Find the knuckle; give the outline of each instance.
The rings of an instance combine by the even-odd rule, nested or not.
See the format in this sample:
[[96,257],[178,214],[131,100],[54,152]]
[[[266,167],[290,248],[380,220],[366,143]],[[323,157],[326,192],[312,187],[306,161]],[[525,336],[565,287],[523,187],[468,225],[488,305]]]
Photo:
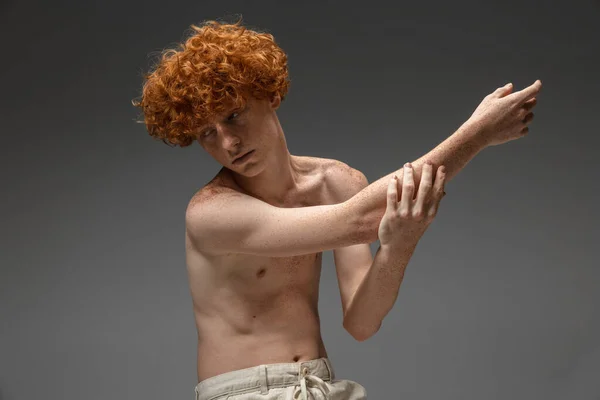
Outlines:
[[425,217],[424,212],[422,208],[418,208],[418,209],[413,210],[413,218],[417,220],[421,220]]
[[399,217],[403,219],[407,219],[409,216],[409,211],[405,209],[400,209],[399,214],[398,212]]

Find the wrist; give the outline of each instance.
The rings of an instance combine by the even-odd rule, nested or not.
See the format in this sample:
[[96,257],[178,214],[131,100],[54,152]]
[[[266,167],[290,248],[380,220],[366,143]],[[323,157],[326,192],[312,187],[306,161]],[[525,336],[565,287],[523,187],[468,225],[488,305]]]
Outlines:
[[384,243],[380,242],[380,246],[379,251],[384,259],[394,259],[402,255],[413,252],[419,240],[419,238],[410,237],[402,239],[398,238],[392,242]]
[[484,149],[490,145],[488,138],[488,135],[486,135],[485,130],[486,125],[485,122],[477,118],[469,118],[459,129],[456,133],[461,136],[465,138],[468,143],[473,147],[480,151]]

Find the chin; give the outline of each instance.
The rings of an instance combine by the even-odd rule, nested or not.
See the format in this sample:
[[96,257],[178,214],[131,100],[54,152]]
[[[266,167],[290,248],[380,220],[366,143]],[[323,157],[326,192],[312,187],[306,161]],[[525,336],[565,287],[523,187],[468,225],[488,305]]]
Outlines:
[[251,177],[257,175],[259,172],[259,166],[255,163],[243,163],[245,164],[237,165],[229,165],[225,167],[236,174],[247,177]]
[[245,166],[247,168],[240,168],[240,170],[235,172],[243,176],[250,178],[254,177],[261,174],[263,171],[263,169],[261,165],[253,164],[255,165],[251,165]]

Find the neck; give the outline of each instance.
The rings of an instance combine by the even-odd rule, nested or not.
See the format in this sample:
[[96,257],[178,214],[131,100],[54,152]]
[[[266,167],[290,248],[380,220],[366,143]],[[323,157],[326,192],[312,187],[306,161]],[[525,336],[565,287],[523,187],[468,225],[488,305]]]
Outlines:
[[249,177],[232,171],[233,178],[237,185],[247,193],[268,203],[274,205],[278,205],[283,203],[289,198],[290,194],[297,191],[301,174],[297,158],[289,153],[285,139],[281,134],[281,141],[279,141],[276,148],[263,160],[264,166],[259,174]]

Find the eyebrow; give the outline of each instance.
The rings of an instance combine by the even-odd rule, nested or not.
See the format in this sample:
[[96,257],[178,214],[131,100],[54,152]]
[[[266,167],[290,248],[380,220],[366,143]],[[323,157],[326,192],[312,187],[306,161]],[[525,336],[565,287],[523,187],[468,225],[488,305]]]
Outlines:
[[[244,110],[246,108],[244,107],[236,107],[236,108],[229,110],[225,115],[224,120],[226,120],[232,113],[236,112],[240,112]],[[205,123],[200,127],[196,130],[200,133],[204,132],[211,124],[209,123]]]

